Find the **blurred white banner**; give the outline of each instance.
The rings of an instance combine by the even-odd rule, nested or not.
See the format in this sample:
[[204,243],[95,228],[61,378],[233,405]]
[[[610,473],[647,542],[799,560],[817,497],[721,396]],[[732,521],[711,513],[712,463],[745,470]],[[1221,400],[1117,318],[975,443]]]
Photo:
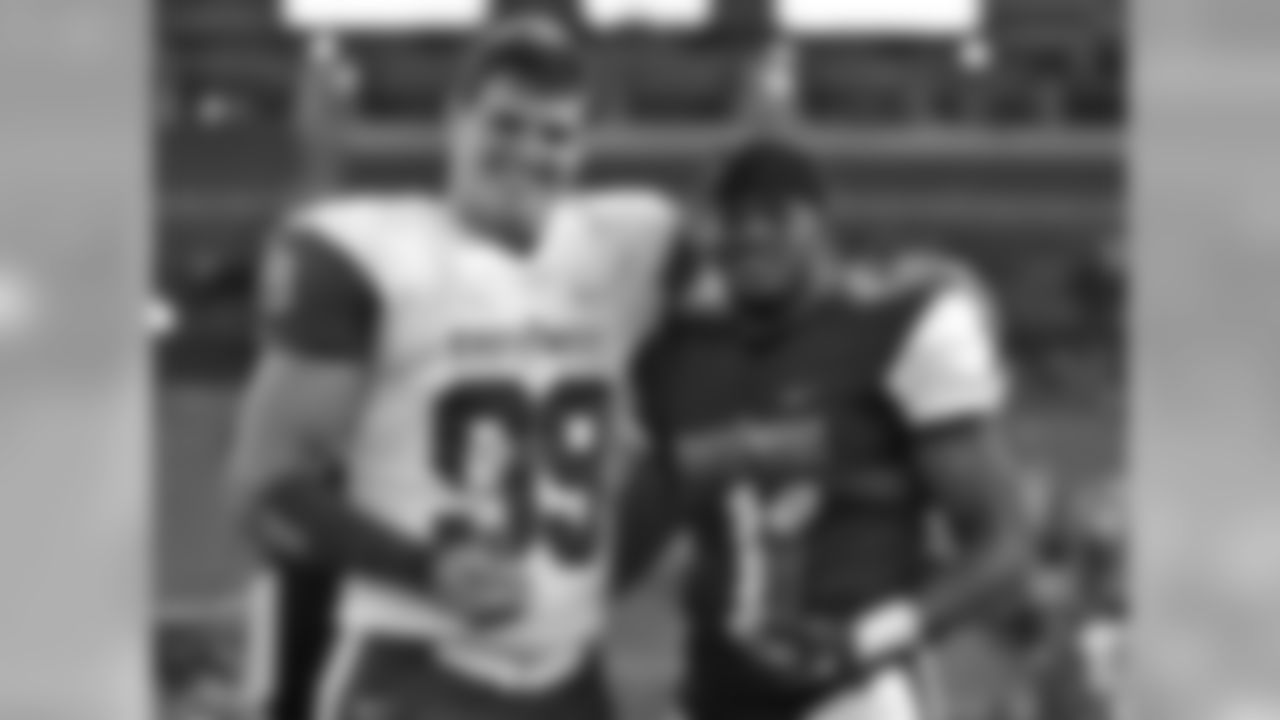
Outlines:
[[774,4],[779,22],[791,31],[803,34],[892,34],[961,35],[973,33],[980,28],[985,10],[985,0],[838,0],[779,0]]
[[639,24],[654,27],[692,27],[706,23],[711,17],[713,9],[713,0],[583,0],[583,6],[593,26],[607,28],[623,25]]
[[333,30],[356,30],[397,31],[426,28],[467,28],[482,24],[489,15],[491,0],[282,0],[282,9],[286,23],[293,28],[312,31]]
[[[779,0],[771,3],[780,22],[793,31],[806,34],[967,34],[979,29],[986,0]],[[286,23],[296,28],[310,30],[373,30],[392,31],[426,28],[471,28],[483,23],[491,11],[491,0],[281,0]],[[712,16],[713,0],[581,0],[583,10],[594,26],[605,27],[637,23],[653,26],[690,26],[704,23]]]

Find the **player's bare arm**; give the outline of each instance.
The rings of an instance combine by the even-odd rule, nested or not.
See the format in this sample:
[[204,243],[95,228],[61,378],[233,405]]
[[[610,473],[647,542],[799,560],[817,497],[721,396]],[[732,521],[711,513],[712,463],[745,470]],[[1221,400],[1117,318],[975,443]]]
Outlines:
[[894,368],[889,388],[904,417],[914,428],[917,467],[931,489],[952,548],[944,568],[912,602],[886,608],[861,619],[853,626],[853,643],[859,652],[872,656],[914,646],[979,616],[1017,584],[1034,559],[1032,497],[1003,429],[1007,383],[992,326],[989,308],[980,294],[968,288],[954,288],[933,299],[921,315]]
[[660,385],[664,376],[662,338],[660,332],[639,354],[632,375],[632,388],[636,396],[638,431],[642,437],[642,449],[624,491],[619,510],[613,585],[618,592],[625,593],[647,578],[664,557],[682,528],[686,503],[685,492],[671,453],[671,438],[658,401],[662,393]]
[[273,241],[268,254],[263,291],[263,346],[241,411],[231,458],[230,476],[240,492],[249,538],[271,558],[325,565],[339,571],[369,575],[408,590],[421,591],[424,579],[426,554],[414,541],[396,536],[356,510],[337,489],[324,482],[342,463],[342,452],[363,402],[367,360],[377,336],[377,300],[348,260],[322,238],[311,232],[294,232]]
[[1021,472],[1010,451],[998,417],[976,417],[929,429],[921,433],[919,463],[935,494],[955,553],[948,566],[922,596],[921,605],[929,631],[944,631],[971,618],[1018,582],[1034,556],[1031,523],[1023,491]]
[[650,576],[674,544],[683,530],[690,499],[673,454],[672,426],[662,405],[668,391],[664,386],[671,373],[669,361],[673,339],[681,332],[681,319],[697,304],[696,287],[699,248],[686,211],[666,198],[649,198],[648,212],[641,215],[645,225],[657,228],[650,233],[663,240],[653,276],[655,293],[644,336],[633,360],[629,380],[634,400],[636,430],[642,447],[620,503],[614,571],[615,589],[624,593]]
[[363,407],[371,358],[378,340],[379,300],[352,261],[315,232],[295,232],[276,241],[271,248],[265,277],[263,347],[241,412],[231,458],[230,475],[239,495],[248,536],[260,551],[271,560],[308,563],[368,578],[414,594],[429,594],[446,601],[463,588],[480,610],[510,603],[513,589],[467,576],[479,562],[462,562],[454,553],[442,564],[425,542],[405,536],[362,512],[328,479],[340,470],[358,413]]
[[649,578],[672,546],[681,526],[680,515],[675,509],[680,506],[678,478],[663,468],[668,466],[661,458],[647,455],[640,460],[625,489],[618,522],[617,541],[614,569],[614,588],[616,593],[625,594]]

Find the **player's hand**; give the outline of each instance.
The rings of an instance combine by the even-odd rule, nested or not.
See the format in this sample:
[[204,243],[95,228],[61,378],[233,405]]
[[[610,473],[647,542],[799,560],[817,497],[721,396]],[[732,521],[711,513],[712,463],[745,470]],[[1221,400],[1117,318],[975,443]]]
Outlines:
[[745,646],[759,665],[778,680],[787,684],[801,687],[825,685],[849,675],[851,668],[838,626],[815,622],[793,622],[772,627],[745,641]]
[[521,613],[528,601],[528,590],[522,566],[514,551],[502,543],[472,539],[447,544],[436,550],[430,571],[430,593],[435,600],[477,629],[491,629],[509,621]]
[[921,650],[924,640],[925,620],[916,606],[908,601],[891,601],[864,613],[853,621],[845,630],[850,663],[864,672],[869,672],[901,662]]

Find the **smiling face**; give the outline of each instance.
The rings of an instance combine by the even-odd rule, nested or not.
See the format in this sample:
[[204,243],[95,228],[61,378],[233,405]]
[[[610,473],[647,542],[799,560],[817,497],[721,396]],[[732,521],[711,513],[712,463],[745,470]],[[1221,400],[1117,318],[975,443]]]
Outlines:
[[449,133],[449,153],[455,185],[475,206],[502,225],[526,228],[536,225],[556,199],[576,183],[585,156],[588,116],[587,97],[576,89],[550,90],[534,86],[512,75],[494,75],[452,111]]
[[758,203],[724,213],[720,223],[721,232],[715,247],[718,262],[734,296],[747,303],[773,303],[787,299],[804,291],[816,273],[825,248],[825,235],[820,213],[811,203],[795,200],[776,203]]
[[450,184],[471,211],[497,227],[528,233],[558,198],[576,184],[587,152],[587,135],[590,124],[590,98],[585,63],[572,39],[557,26],[533,22],[500,29],[479,47],[463,66],[448,116],[446,149]]
[[712,251],[733,296],[749,304],[770,304],[806,292],[828,254],[827,224],[822,201],[822,182],[814,163],[802,149],[780,140],[766,137],[742,146],[727,157],[713,185],[711,194],[717,232]]

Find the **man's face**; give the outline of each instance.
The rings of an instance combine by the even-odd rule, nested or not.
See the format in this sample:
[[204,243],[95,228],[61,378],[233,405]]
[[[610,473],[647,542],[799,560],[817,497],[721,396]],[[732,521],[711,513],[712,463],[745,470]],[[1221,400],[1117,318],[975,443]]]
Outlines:
[[489,80],[470,97],[463,100],[453,111],[449,131],[451,171],[462,192],[498,223],[526,229],[534,226],[557,196],[575,183],[585,155],[588,118],[587,98],[579,91],[548,92],[535,89],[512,78],[498,76]]
[[749,302],[767,302],[786,298],[805,287],[821,259],[825,237],[819,211],[808,203],[790,202],[772,206],[757,205],[728,213],[721,219],[719,236],[715,245],[719,263],[734,295]]

